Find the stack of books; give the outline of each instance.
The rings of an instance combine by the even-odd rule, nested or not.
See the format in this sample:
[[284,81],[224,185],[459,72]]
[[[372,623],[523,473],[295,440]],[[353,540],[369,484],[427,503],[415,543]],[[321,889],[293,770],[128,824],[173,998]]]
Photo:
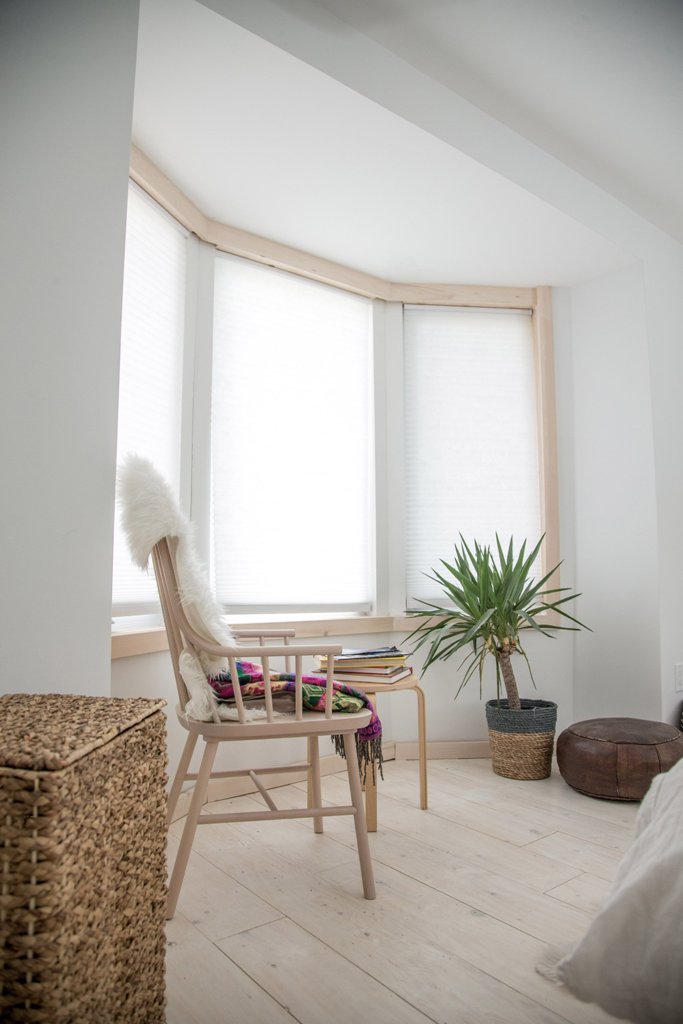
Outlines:
[[[354,682],[359,683],[391,684],[411,675],[412,669],[406,663],[408,653],[394,646],[363,650],[343,649],[342,654],[335,656],[333,671],[335,680],[353,685]],[[317,659],[321,671],[327,671],[327,658],[322,656]]]

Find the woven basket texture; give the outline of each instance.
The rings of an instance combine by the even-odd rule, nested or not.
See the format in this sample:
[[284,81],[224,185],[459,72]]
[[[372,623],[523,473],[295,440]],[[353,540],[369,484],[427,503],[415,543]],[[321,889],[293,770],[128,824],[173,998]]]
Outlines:
[[521,780],[534,780],[548,778],[551,773],[557,710],[557,705],[550,701],[522,699],[522,710],[510,711],[507,700],[492,700],[487,702],[486,711],[493,771],[500,776]]
[[516,734],[489,729],[489,737],[492,759],[492,765],[494,773],[507,778],[522,780],[535,780],[547,778],[551,773],[554,738],[554,730],[546,733],[537,732]]
[[164,702],[57,695],[15,695],[0,697],[0,1020],[50,1024],[160,1024],[164,1021],[165,887],[165,776],[166,758]]
[[489,727],[501,732],[521,733],[534,732],[545,732],[554,730],[557,718],[557,705],[551,701],[522,699],[520,710],[510,711],[507,699],[486,701],[486,716]]

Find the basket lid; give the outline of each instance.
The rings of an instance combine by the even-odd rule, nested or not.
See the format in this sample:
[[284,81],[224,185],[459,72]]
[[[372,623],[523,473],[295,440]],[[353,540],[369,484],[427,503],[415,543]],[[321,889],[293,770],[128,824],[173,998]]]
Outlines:
[[167,702],[157,699],[96,697],[66,694],[27,694],[19,693],[0,696],[0,767],[30,770],[61,770],[108,742],[165,706]]

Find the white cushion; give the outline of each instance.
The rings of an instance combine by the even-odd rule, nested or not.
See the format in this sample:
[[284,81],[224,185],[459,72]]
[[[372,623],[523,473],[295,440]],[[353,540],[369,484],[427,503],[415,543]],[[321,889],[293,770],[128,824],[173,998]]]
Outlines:
[[683,915],[683,764],[682,760],[667,772],[655,777],[641,805],[636,824],[636,839],[620,864],[616,878],[600,910],[583,939],[557,966],[556,976],[581,1000],[595,1003],[614,1016],[644,1024],[679,1024],[683,1019],[683,944],[681,926]]

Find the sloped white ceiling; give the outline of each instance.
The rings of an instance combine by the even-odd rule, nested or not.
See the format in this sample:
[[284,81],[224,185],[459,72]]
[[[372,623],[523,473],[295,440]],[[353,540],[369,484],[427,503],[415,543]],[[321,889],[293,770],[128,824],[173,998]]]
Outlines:
[[[134,118],[134,141],[211,217],[395,281],[448,281],[526,285],[575,283],[631,261],[634,256],[444,141],[363,96],[301,60],[192,0],[142,0]],[[343,4],[345,17],[361,16],[363,30],[382,36],[401,25],[409,36],[413,19],[388,17],[402,6],[397,4]],[[431,2],[403,6],[426,11],[424,24],[435,32],[436,19],[455,8],[478,5]]]
[[342,23],[358,30],[571,166],[666,231],[683,241],[683,0],[421,0],[316,0],[314,6],[330,11]]

